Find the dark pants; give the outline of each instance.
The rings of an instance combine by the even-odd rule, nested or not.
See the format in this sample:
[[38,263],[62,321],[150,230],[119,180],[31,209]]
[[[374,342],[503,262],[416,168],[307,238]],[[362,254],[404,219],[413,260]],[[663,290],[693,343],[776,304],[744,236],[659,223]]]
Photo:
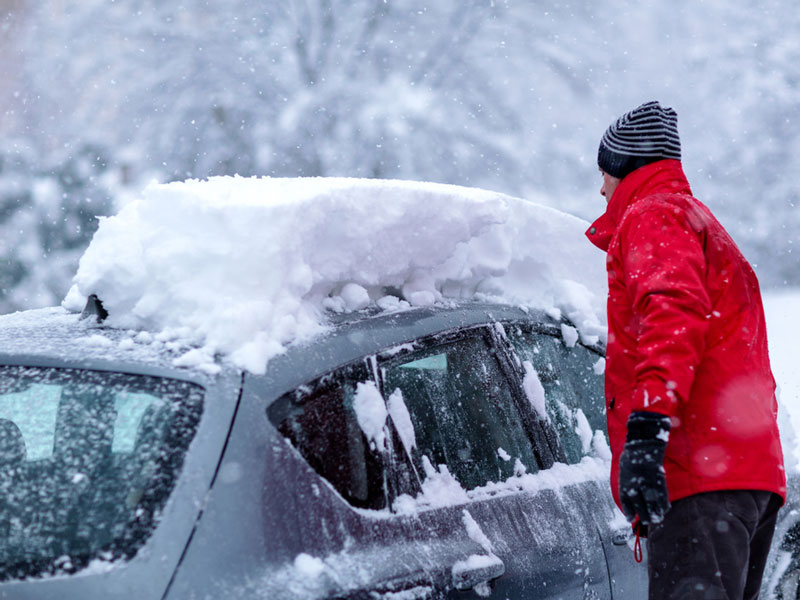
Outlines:
[[757,598],[775,526],[777,513],[782,503],[780,496],[766,491],[734,490],[698,494],[674,502],[661,524],[650,526],[647,540],[649,587],[649,600],[753,600]]

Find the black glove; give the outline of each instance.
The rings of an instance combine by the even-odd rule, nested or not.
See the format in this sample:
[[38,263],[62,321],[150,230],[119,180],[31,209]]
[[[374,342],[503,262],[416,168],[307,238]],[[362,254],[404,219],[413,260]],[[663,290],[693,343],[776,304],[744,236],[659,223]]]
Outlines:
[[628,520],[633,522],[637,515],[644,526],[661,522],[670,506],[663,463],[671,423],[669,417],[653,412],[641,411],[632,413],[628,419],[626,443],[620,459],[619,490],[623,512]]

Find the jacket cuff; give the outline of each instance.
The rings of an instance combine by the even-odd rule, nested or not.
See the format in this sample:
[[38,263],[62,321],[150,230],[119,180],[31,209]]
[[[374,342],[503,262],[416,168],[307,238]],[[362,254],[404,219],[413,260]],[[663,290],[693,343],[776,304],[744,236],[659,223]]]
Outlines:
[[663,382],[658,380],[639,383],[634,392],[632,406],[632,411],[644,411],[660,413],[672,416],[676,413],[678,402],[678,397],[675,391]]

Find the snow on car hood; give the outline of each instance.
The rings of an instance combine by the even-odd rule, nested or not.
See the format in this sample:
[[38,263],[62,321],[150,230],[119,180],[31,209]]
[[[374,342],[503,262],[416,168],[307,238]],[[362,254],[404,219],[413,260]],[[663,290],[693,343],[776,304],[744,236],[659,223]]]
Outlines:
[[200,349],[182,358],[187,367],[220,354],[239,367],[262,374],[269,359],[297,340],[305,340],[325,330],[330,312],[356,311],[372,305],[388,311],[458,299],[483,299],[542,309],[570,317],[586,340],[595,340],[604,333],[605,272],[603,258],[583,237],[587,222],[531,202],[488,191],[432,183],[334,178],[216,178],[152,185],[115,216],[104,219],[82,258],[72,288],[62,304],[71,311],[81,310],[88,294],[98,294],[109,314],[107,325],[164,332],[187,339]]

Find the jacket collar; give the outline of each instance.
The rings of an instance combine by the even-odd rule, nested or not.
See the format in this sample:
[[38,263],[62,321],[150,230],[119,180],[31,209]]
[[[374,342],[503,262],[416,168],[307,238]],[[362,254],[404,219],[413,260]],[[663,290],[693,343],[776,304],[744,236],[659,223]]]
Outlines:
[[679,160],[667,159],[654,162],[637,169],[622,179],[608,203],[606,211],[593,223],[586,232],[588,239],[601,250],[607,251],[620,222],[628,207],[638,200],[656,193],[683,193],[691,195],[691,190]]

